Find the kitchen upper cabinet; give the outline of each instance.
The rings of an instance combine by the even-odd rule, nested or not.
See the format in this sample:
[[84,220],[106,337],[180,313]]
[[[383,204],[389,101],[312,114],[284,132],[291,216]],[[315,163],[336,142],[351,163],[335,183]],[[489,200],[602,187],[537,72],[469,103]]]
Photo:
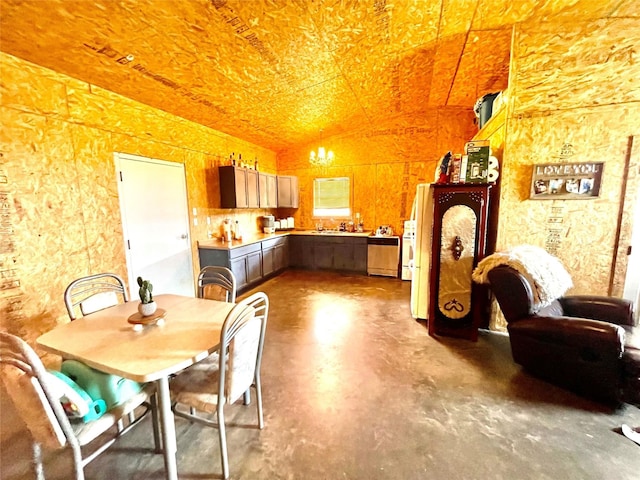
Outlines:
[[248,208],[259,208],[259,179],[258,172],[254,170],[249,169],[245,169],[247,190],[247,204]]
[[258,171],[232,166],[219,166],[221,208],[259,208]]
[[259,186],[258,190],[259,194],[259,208],[275,208],[278,206],[277,197],[277,179],[275,175],[263,173],[258,173],[258,180]]
[[299,208],[299,195],[298,178],[294,176],[283,176],[277,175],[277,207],[294,208]]

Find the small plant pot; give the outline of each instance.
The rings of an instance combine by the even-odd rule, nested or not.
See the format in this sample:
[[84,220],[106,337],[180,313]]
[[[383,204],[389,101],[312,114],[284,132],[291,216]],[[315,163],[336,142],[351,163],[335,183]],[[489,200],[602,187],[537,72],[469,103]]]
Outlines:
[[152,315],[156,312],[157,306],[156,302],[154,300],[153,302],[147,303],[139,303],[138,305],[138,309],[139,313],[143,316],[148,316]]

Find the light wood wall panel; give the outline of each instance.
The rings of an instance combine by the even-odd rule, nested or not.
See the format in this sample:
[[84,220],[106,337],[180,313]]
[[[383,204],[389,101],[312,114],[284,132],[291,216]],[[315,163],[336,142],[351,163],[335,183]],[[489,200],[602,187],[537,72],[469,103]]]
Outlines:
[[121,152],[185,164],[194,264],[194,271],[198,271],[197,240],[207,238],[207,216],[212,221],[209,230],[218,235],[223,219],[239,220],[247,234],[258,233],[259,219],[266,211],[260,209],[244,211],[220,209],[218,165],[227,164],[231,151],[248,159],[258,158],[260,170],[276,173],[276,157],[274,152],[185,120],[5,54],[0,54],[0,67],[2,74],[0,113],[3,127],[0,131],[2,196],[11,204],[7,207],[11,235],[3,236],[0,264],[3,274],[15,276],[15,283],[4,285],[0,295],[1,329],[19,334],[31,341],[60,322],[68,321],[63,302],[63,291],[74,278],[103,271],[115,272],[126,278],[126,265],[113,152]]
[[[512,56],[510,95],[502,176],[502,187],[498,242],[498,249],[525,243],[541,246],[559,257],[572,275],[575,286],[571,292],[608,295],[615,251],[618,216],[622,206],[621,191],[628,137],[638,132],[640,121],[640,66],[628,48],[637,39],[638,19],[617,18],[604,21],[576,23],[573,27],[554,25],[532,28],[525,25],[517,27]],[[594,199],[580,200],[528,200],[531,177],[535,165],[545,163],[599,162],[605,163],[600,196]],[[560,155],[564,145],[570,145],[571,155]]]
[[[296,227],[314,228],[316,221],[313,217],[313,179],[319,177],[349,176],[353,181],[353,213],[359,212],[364,218],[365,228],[371,231],[381,225],[391,225],[395,232],[402,234],[403,222],[409,218],[417,184],[434,181],[436,167],[441,157],[449,151],[462,153],[465,142],[469,141],[477,130],[473,123],[474,115],[469,109],[452,108],[436,111],[427,111],[422,114],[409,115],[382,120],[376,129],[362,129],[358,134],[329,137],[314,144],[284,151],[278,154],[278,173],[298,175],[300,186],[300,209],[291,212],[296,220]],[[330,166],[318,167],[309,164],[309,153],[321,145],[335,153],[335,160]]]

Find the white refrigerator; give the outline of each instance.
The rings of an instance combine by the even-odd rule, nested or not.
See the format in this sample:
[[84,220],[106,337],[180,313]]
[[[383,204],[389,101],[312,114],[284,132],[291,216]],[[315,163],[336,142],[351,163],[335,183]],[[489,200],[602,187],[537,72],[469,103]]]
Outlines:
[[433,213],[433,190],[430,184],[418,184],[412,209],[411,220],[415,221],[415,229],[411,286],[411,311],[413,318],[427,320],[429,305],[429,281],[432,249]]

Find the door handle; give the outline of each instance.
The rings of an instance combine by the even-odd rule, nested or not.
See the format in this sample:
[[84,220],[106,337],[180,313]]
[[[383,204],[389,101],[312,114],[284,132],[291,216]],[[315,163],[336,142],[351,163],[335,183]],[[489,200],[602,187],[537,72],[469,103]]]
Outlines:
[[182,234],[180,237],[180,239],[187,239],[188,237],[188,235],[186,234]]

